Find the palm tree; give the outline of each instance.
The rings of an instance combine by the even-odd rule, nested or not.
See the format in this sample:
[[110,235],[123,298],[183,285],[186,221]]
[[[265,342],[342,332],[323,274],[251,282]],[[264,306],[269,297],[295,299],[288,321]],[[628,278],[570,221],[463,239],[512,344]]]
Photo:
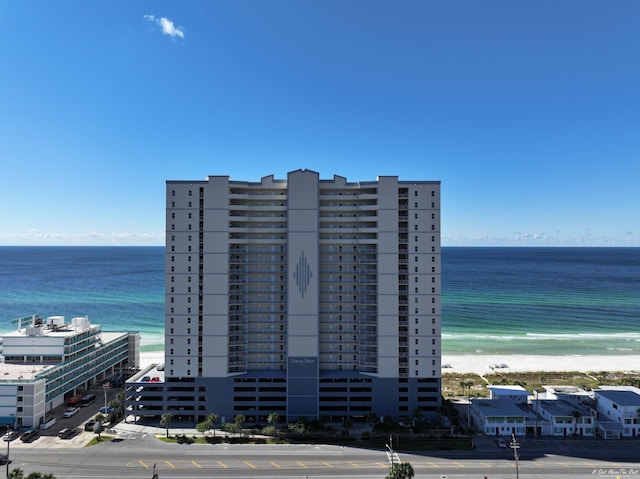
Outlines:
[[576,435],[578,434],[577,429],[577,425],[578,421],[581,417],[581,413],[577,410],[573,410],[571,413],[571,414],[574,419],[574,435]]
[[470,429],[471,424],[470,411],[470,389],[472,385],[473,387],[473,381],[469,380],[462,380],[464,381],[460,381],[460,386],[462,387],[463,391],[463,396],[464,394],[464,389],[466,386],[467,390],[467,429]]
[[103,414],[99,413],[94,417],[94,421],[98,423],[99,423],[100,427],[98,429],[98,438],[101,439],[102,425],[105,421],[106,417]]
[[343,431],[346,436],[350,435],[349,434],[350,429],[353,427],[353,423],[349,418],[345,418],[343,421],[342,425]]
[[379,423],[380,425],[380,419],[377,413],[373,412],[371,412],[366,416],[366,420],[372,429],[373,430]]
[[211,429],[213,429],[214,435],[214,439],[215,437],[215,426],[219,418],[219,417],[216,413],[212,413],[207,416],[207,422],[208,420],[211,424]]
[[277,424],[279,417],[278,413],[270,413],[267,419],[268,423],[273,424],[273,434],[271,435],[275,436],[277,431]]
[[244,415],[240,414],[235,416],[234,421],[234,428],[236,431],[241,433],[243,424],[245,422],[246,418]]
[[160,425],[167,427],[166,428],[166,436],[168,439],[169,435],[168,433],[169,427],[174,418],[172,414],[170,413],[165,413],[161,415]]

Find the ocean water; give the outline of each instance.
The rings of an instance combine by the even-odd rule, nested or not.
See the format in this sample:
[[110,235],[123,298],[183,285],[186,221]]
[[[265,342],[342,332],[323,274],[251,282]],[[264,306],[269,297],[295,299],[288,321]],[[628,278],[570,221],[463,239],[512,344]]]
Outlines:
[[[445,248],[443,252],[442,281],[443,354],[547,354],[552,355],[593,354],[615,355],[640,354],[640,248]],[[38,313],[42,316],[63,315],[68,318],[86,315],[105,330],[137,330],[142,333],[142,351],[162,351],[164,338],[164,247],[0,247],[0,332],[15,329],[15,318]]]

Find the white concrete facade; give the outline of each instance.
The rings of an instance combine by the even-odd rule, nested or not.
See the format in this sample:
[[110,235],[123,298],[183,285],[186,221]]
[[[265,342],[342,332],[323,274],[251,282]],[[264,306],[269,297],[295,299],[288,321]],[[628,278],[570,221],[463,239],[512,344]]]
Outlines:
[[43,319],[35,315],[18,319],[18,329],[2,336],[2,362],[0,366],[0,423],[10,425],[15,428],[37,427],[44,422],[47,412],[63,404],[66,396],[74,396],[78,389],[87,389],[106,374],[113,372],[115,367],[140,366],[129,361],[139,356],[139,352],[130,351],[131,344],[139,344],[139,334],[135,332],[102,332],[99,325],[91,324],[87,317],[73,318],[68,324],[62,316],[53,316]]
[[[286,181],[267,176],[256,182],[234,181],[225,176],[210,176],[204,181],[167,181],[165,363],[167,378],[213,385],[208,379],[227,379],[231,400],[215,402],[209,398],[194,406],[193,415],[213,407],[233,415],[263,407],[258,388],[251,394],[238,394],[241,383],[270,377],[282,394],[267,399],[277,405],[276,412],[313,417],[324,414],[356,416],[357,406],[346,405],[357,388],[349,386],[342,400],[323,399],[323,382],[365,381],[361,412],[364,416],[395,398],[395,403],[384,410],[399,416],[418,408],[435,412],[440,402],[441,322],[440,182],[436,181],[399,181],[397,177],[380,177],[375,181],[351,183],[339,176],[323,181],[315,171],[299,170],[288,173]],[[372,381],[392,380],[394,391],[377,394]]]
[[640,394],[633,390],[622,388],[616,388],[610,387],[607,389],[600,389],[595,391],[595,395],[598,419],[598,423],[610,422],[618,424],[622,426],[621,436],[626,437],[640,437]]

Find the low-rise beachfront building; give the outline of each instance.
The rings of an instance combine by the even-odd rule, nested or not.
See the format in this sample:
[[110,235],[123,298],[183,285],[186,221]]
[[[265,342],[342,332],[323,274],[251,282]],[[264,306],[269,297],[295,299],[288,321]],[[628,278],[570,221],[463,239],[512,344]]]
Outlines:
[[[480,433],[490,436],[510,436],[514,433],[517,437],[526,435],[528,423],[532,423],[535,419],[532,411],[525,401],[524,403],[509,397],[502,398],[482,399],[473,399],[471,403],[470,411],[472,426],[477,429]],[[503,388],[496,393],[506,393]]]
[[598,433],[602,438],[611,439],[622,437],[640,437],[640,394],[632,388],[623,387],[621,388],[614,388],[600,389],[595,391]]
[[139,367],[139,352],[140,336],[138,332],[102,332],[100,325],[91,324],[88,317],[75,317],[68,324],[63,316],[50,316],[45,319],[35,315],[17,319],[17,330],[2,335],[2,361],[0,365],[0,424],[6,424],[16,429],[46,427],[46,414],[63,404],[65,400],[102,382],[108,376],[117,371]]
[[515,404],[527,404],[529,395],[528,391],[521,386],[517,385],[490,385],[488,388],[490,392],[490,399],[503,399],[512,401]]
[[539,418],[540,435],[545,435],[565,437],[571,436],[590,437],[594,437],[594,420],[589,409],[581,405],[577,402],[561,399],[557,400],[551,399],[541,399],[531,401],[531,407],[535,410],[536,414]]

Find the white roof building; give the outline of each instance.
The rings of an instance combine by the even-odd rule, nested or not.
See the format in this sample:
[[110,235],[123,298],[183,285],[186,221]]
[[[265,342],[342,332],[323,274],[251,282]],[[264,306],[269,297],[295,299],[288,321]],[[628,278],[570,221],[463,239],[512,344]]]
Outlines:
[[91,324],[87,316],[73,318],[68,324],[63,316],[51,316],[45,319],[34,315],[17,319],[19,325],[15,331],[4,334],[2,338],[2,361],[0,365],[0,424],[7,424],[17,429],[25,427],[36,427],[45,422],[45,416],[47,412],[64,403],[66,396],[74,396],[79,389],[90,389],[96,382],[117,369],[139,366],[139,346],[140,338],[138,332],[102,332],[99,325]]

